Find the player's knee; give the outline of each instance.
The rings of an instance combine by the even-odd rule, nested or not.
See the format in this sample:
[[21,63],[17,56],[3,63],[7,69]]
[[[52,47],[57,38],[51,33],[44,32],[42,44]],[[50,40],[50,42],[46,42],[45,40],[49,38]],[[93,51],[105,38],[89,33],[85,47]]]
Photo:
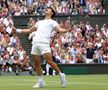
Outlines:
[[49,60],[46,62],[50,65],[54,62]]

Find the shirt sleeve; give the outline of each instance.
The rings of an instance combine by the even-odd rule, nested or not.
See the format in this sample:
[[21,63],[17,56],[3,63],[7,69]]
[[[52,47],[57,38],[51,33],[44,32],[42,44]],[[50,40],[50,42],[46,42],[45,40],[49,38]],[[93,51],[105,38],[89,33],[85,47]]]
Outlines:
[[53,28],[54,28],[59,25],[56,21],[53,21]]

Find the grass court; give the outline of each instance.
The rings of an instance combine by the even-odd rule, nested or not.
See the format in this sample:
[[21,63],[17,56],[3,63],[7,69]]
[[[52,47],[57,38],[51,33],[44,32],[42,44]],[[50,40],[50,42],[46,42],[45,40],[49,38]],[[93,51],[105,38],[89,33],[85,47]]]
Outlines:
[[35,76],[0,76],[0,90],[108,90],[108,75],[67,75],[66,78],[67,76],[68,83],[66,88],[61,88],[60,81],[59,82],[59,77],[57,76],[44,76],[44,80],[46,81],[46,87],[42,88],[32,88],[32,87],[36,81],[37,79],[37,77]]

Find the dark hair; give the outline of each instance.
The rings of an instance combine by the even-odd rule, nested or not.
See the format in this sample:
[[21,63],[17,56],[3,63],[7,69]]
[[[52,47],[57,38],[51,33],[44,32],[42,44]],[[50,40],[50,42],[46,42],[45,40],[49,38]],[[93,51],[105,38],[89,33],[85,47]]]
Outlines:
[[51,18],[55,17],[56,14],[55,10],[51,7],[47,7],[47,8],[52,10],[52,14],[53,13]]

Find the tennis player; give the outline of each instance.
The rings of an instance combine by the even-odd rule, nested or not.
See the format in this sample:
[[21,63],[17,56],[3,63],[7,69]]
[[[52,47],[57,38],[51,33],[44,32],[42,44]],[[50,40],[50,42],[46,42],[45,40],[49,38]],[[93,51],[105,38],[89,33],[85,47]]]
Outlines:
[[62,87],[66,87],[67,80],[66,79],[65,74],[61,72],[56,63],[54,63],[52,59],[52,55],[50,45],[50,40],[51,34],[54,30],[61,33],[65,33],[69,31],[68,29],[63,28],[62,29],[56,21],[52,19],[55,15],[55,12],[53,8],[51,7],[47,7],[45,11],[45,19],[43,20],[38,21],[34,26],[29,29],[15,29],[15,28],[13,29],[17,31],[15,32],[24,33],[30,33],[35,31],[32,42],[32,46],[31,53],[33,55],[35,67],[36,73],[38,77],[38,79],[36,83],[33,87],[34,88],[40,88],[45,86],[45,81],[43,80],[43,76],[42,69],[40,63],[40,56],[43,55],[45,60],[46,60],[46,61],[52,68],[52,69],[56,71],[60,77],[61,85]]

